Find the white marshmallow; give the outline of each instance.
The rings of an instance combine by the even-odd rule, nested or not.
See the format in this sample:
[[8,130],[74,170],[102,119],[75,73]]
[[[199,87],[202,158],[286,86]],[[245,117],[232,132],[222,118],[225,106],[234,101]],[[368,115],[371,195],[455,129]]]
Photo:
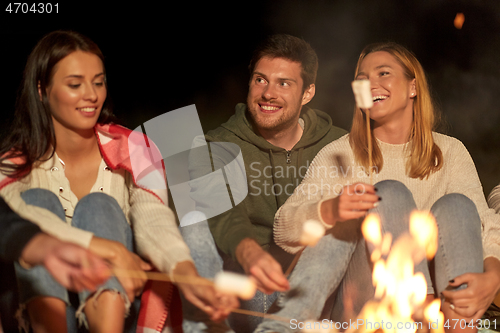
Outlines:
[[220,272],[216,274],[214,280],[215,288],[219,291],[225,293],[238,296],[242,299],[247,300],[251,299],[254,297],[256,290],[256,285],[254,281],[245,275],[229,272]]
[[319,222],[315,220],[308,220],[304,222],[302,232],[300,239],[300,244],[302,245],[314,247],[320,239],[324,236],[325,232],[325,227]]
[[352,88],[354,93],[356,104],[359,108],[364,109],[370,109],[373,105],[373,99],[371,91],[371,85],[369,80],[363,79],[365,80],[354,80],[352,83]]

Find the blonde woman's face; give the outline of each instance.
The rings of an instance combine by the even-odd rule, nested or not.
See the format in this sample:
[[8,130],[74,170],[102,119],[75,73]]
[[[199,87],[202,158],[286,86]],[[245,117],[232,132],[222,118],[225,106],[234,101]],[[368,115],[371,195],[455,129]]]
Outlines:
[[356,79],[368,79],[371,84],[371,90],[374,104],[370,111],[370,118],[374,120],[376,124],[381,125],[388,124],[405,128],[412,122],[413,116],[413,99],[416,93],[415,86],[415,79],[409,80],[406,76],[403,68],[397,60],[390,53],[383,51],[379,51],[368,54],[362,61]]

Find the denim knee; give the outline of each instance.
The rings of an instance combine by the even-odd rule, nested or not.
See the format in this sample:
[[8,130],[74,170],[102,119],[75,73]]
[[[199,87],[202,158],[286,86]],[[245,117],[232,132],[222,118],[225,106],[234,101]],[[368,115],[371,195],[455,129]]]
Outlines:
[[129,250],[133,250],[132,230],[121,208],[116,200],[112,197],[103,193],[95,192],[87,195],[81,199],[75,207],[72,223],[75,227],[88,231],[93,232],[96,236],[119,242],[125,245]]
[[404,184],[398,181],[394,180],[384,180],[374,185],[377,190],[377,195],[382,198],[381,204],[388,203],[386,204],[396,205],[400,202],[414,201],[412,193],[409,190]]
[[25,202],[27,204],[47,209],[55,214],[65,222],[65,213],[61,203],[56,195],[52,192],[46,189],[38,188],[33,188],[21,193],[21,197]]
[[[465,233],[474,233],[480,236],[481,230],[481,221],[474,202],[464,195],[459,193],[452,193],[445,195],[436,201],[432,206],[431,211],[439,222],[439,226],[441,229],[448,228],[452,228],[456,230],[460,230]],[[449,226],[443,224],[447,221],[454,224]],[[440,219],[441,216],[450,217],[446,219]]]

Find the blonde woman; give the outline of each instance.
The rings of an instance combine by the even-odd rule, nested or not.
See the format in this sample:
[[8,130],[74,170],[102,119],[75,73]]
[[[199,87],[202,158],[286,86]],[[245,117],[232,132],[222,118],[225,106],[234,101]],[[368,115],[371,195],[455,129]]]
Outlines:
[[447,319],[461,319],[474,323],[464,329],[475,331],[482,315],[492,301],[500,286],[500,217],[488,208],[474,164],[465,147],[456,139],[434,132],[435,114],[424,71],[415,56],[405,48],[394,43],[368,45],[360,55],[355,72],[355,79],[369,79],[374,103],[370,114],[375,186],[369,185],[366,115],[361,109],[355,108],[352,130],[349,134],[327,145],[314,159],[303,182],[276,214],[274,234],[276,243],[292,254],[302,249],[299,243],[302,223],[308,219],[317,219],[329,230],[316,247],[305,249],[290,279],[291,290],[284,295],[278,315],[296,320],[292,323],[283,323],[267,320],[259,327],[258,332],[290,332],[301,321],[320,318],[326,299],[333,294],[333,309],[325,314],[333,320],[343,323],[356,318],[363,306],[374,294],[371,278],[371,266],[368,251],[360,232],[360,225],[367,212],[376,212],[381,216],[383,232],[391,232],[395,238],[408,230],[409,215],[414,209],[429,210],[436,216],[439,232],[439,247],[432,267],[434,272],[432,281],[427,261],[416,265],[415,270],[423,273],[427,281],[429,298],[443,297],[442,311]]

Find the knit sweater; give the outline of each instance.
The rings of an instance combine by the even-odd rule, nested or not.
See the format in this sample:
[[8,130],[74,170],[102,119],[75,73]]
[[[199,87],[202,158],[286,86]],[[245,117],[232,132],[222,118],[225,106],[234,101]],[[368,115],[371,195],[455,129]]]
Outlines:
[[497,185],[491,192],[488,197],[488,201],[489,207],[490,207],[496,211],[496,213],[500,213],[500,185]]
[[[484,196],[481,183],[471,157],[462,143],[457,139],[437,133],[433,133],[434,140],[443,153],[443,167],[422,180],[408,177],[406,171],[406,164],[410,143],[393,145],[377,140],[383,156],[383,166],[379,173],[374,174],[373,180],[374,184],[380,181],[391,179],[399,181],[406,185],[413,195],[418,210],[429,210],[434,203],[442,196],[449,193],[460,193],[468,197],[475,203],[482,222],[483,253],[484,258],[492,256],[500,260],[500,217],[493,209],[489,209]],[[275,242],[288,252],[295,253],[302,248],[299,242],[303,222],[309,219],[315,219],[322,222],[327,229],[333,227],[323,221],[320,214],[320,206],[323,201],[336,197],[345,185],[361,182],[369,184],[369,178],[363,167],[356,163],[349,141],[350,136],[346,135],[324,147],[313,161],[302,183],[276,214],[274,232]]]
[[[163,188],[151,190],[139,185],[141,181],[133,174],[140,174],[141,163],[146,167],[148,155],[138,143],[133,145],[131,131],[116,125],[98,125],[96,132],[102,157],[96,181],[90,192],[102,192],[115,198],[133,229],[136,248],[139,255],[150,262],[161,272],[171,272],[179,262],[192,260],[176,224],[173,213],[167,205],[168,196],[163,173]],[[78,200],[71,190],[69,182],[64,173],[64,168],[55,152],[51,159],[37,164],[28,175],[21,179],[12,180],[0,173],[0,194],[12,209],[23,218],[36,224],[45,232],[64,241],[71,242],[87,248],[94,234],[71,226],[72,216]],[[19,194],[31,188],[41,188],[49,190],[58,196],[66,214],[66,223],[61,223],[59,218],[49,210],[26,204]],[[141,133],[136,141],[144,140]],[[137,154],[132,162],[131,154]]]

